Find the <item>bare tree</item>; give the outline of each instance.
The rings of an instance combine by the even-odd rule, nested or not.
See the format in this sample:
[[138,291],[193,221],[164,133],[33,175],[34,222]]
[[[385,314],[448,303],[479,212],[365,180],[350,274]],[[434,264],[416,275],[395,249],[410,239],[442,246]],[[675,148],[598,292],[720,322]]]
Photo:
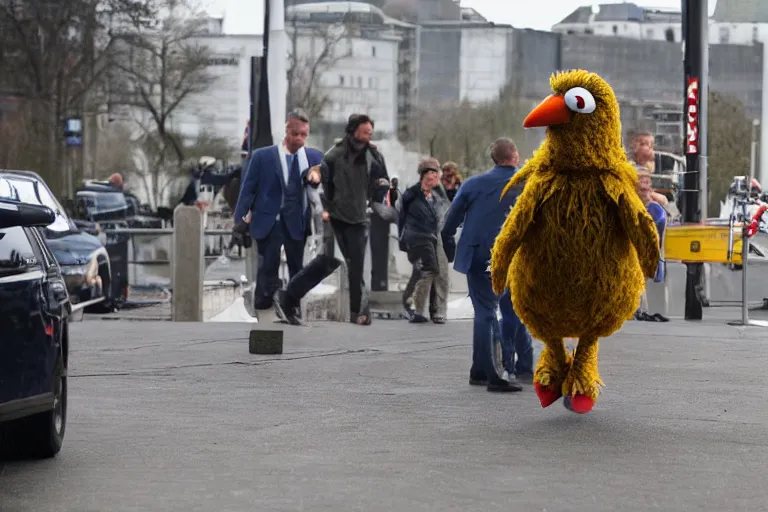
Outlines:
[[94,167],[97,171],[95,178],[106,179],[113,173],[118,173],[127,178],[136,173],[136,154],[139,149],[136,141],[132,140],[129,127],[121,123],[111,123],[98,140],[98,146],[94,152]]
[[507,136],[515,139],[522,157],[534,149],[527,146],[522,125],[527,104],[521,100],[512,87],[502,90],[497,100],[480,103],[465,101],[458,103],[436,103],[423,107],[414,122],[419,136],[419,150],[434,156],[442,161],[453,160],[462,167],[462,172],[470,175],[486,169],[490,164],[488,149],[492,141],[501,136]]
[[199,42],[199,38],[205,31],[207,19],[204,13],[193,5],[182,0],[163,0],[162,10],[167,13],[159,28],[124,34],[123,39],[126,43],[116,65],[119,70],[118,81],[123,86],[113,90],[114,101],[131,109],[143,133],[142,145],[148,159],[146,168],[141,173],[151,202],[156,208],[162,195],[161,179],[182,172],[185,158],[185,147],[181,136],[172,129],[172,118],[182,105],[193,96],[207,91],[214,80],[207,70],[210,58],[209,48]]
[[48,0],[5,0],[0,3],[0,26],[3,30],[0,55],[0,85],[3,91],[21,99],[24,104],[22,109],[27,115],[26,123],[32,154],[19,155],[19,162],[40,172],[55,192],[60,193],[66,189],[62,174],[63,140],[61,129],[64,117],[70,115],[82,115],[89,106],[89,95],[93,93],[97,96],[111,62],[110,56],[116,40],[112,25],[117,23],[129,30],[148,25],[153,16],[152,0],[70,0],[63,2]]
[[708,127],[709,154],[708,189],[709,193],[708,204],[708,212],[720,212],[720,202],[724,200],[734,176],[741,175],[749,176],[752,133],[752,121],[746,117],[744,105],[737,99],[715,92],[710,92],[709,98]]
[[[302,22],[296,15],[289,17],[287,25],[289,36],[289,51],[287,71],[288,81],[287,106],[288,110],[299,108],[307,112],[311,119],[320,118],[330,101],[330,96],[323,88],[321,82],[323,75],[340,61],[352,55],[351,36],[354,26],[346,20],[336,23]],[[306,49],[302,43],[308,43]]]
[[185,157],[190,161],[195,161],[204,156],[210,156],[220,160],[231,161],[238,151],[236,145],[232,144],[231,140],[217,135],[211,132],[203,130],[199,133],[195,139],[188,142],[185,146]]

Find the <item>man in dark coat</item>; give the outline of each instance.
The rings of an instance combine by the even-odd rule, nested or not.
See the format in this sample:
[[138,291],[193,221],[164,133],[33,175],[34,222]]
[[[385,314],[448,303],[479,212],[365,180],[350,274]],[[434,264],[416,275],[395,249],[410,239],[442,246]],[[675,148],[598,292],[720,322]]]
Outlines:
[[[368,244],[368,209],[373,202],[381,202],[389,188],[387,169],[383,158],[371,141],[375,122],[365,114],[352,114],[348,121],[345,137],[326,153],[319,167],[322,180],[321,200],[324,211],[323,216],[329,223],[346,263],[349,282],[350,321],[359,325],[370,325],[371,319],[363,274],[366,248]],[[294,324],[299,322],[291,313],[304,295],[334,271],[342,263],[328,254],[323,254],[308,264],[289,283],[285,291],[279,291],[275,304],[278,316]]]

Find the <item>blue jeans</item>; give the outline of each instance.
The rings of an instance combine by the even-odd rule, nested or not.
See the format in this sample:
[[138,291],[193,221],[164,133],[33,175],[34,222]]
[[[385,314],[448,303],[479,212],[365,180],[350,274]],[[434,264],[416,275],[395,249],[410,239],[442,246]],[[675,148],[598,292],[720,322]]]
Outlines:
[[491,382],[500,380],[501,374],[506,368],[501,368],[497,365],[495,356],[496,340],[501,341],[501,356],[502,362],[512,359],[512,347],[502,335],[496,313],[499,303],[499,297],[493,292],[490,275],[486,270],[488,266],[487,258],[475,258],[467,274],[468,292],[474,308],[473,335],[473,352],[471,374],[477,376],[483,376]]
[[[533,373],[533,350],[531,336],[527,329],[522,323],[514,310],[509,289],[507,289],[501,296],[499,300],[499,308],[502,316],[501,323],[502,353],[504,368],[511,373],[519,374],[526,373]],[[513,361],[513,356],[516,356],[516,361]]]

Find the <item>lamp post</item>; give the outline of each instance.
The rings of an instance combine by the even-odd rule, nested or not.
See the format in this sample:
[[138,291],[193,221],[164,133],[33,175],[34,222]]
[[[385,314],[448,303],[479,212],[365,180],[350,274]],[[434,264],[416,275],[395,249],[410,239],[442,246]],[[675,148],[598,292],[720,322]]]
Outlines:
[[[709,55],[708,48],[708,0],[682,0],[682,23],[684,51],[684,81],[685,93],[683,105],[684,133],[684,152],[686,159],[686,170],[682,195],[682,211],[684,223],[697,223],[707,219],[707,132]],[[701,292],[703,283],[703,263],[687,263],[685,297],[685,320],[702,320]]]

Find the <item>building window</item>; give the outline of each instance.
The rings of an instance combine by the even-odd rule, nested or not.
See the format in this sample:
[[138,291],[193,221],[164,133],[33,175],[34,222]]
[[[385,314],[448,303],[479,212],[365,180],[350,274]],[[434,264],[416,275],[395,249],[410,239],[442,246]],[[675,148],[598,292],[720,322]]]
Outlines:
[[340,75],[339,77],[340,81],[340,85],[343,86],[345,81],[343,75]]
[[675,40],[675,34],[674,29],[670,27],[666,29],[665,33],[665,37],[666,41],[670,42],[674,42]]
[[758,42],[759,40],[759,27],[755,24],[752,29],[752,36],[753,42]]
[[376,48],[377,47],[373,46],[371,48],[372,53],[372,57],[376,57]]
[[618,27],[617,25],[613,25],[612,30],[613,34],[618,34]]
[[373,86],[374,80],[372,77],[369,77],[368,84],[369,82],[369,88],[372,89],[373,89],[374,85]]
[[585,28],[584,33],[586,34],[590,34],[590,35],[594,34],[594,30],[591,28]]
[[647,29],[646,32],[646,37],[649,39],[653,39],[654,37],[654,30],[652,29]]
[[358,87],[358,88],[362,88],[362,77],[358,77],[357,83]]
[[719,30],[719,42],[722,44],[726,44],[729,42],[729,38],[730,34],[729,29],[727,26],[721,26]]

